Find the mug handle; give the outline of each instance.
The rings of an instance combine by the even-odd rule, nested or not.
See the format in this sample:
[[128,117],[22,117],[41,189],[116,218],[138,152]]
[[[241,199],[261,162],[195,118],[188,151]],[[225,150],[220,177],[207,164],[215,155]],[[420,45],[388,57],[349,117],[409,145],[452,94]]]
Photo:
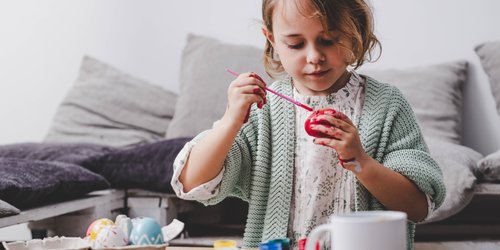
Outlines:
[[[316,242],[318,242],[319,238],[321,232],[326,231],[328,231],[332,232],[333,230],[333,225],[331,224],[323,224],[313,229],[307,238],[306,243],[305,250],[316,250]],[[333,236],[331,240],[333,241]]]

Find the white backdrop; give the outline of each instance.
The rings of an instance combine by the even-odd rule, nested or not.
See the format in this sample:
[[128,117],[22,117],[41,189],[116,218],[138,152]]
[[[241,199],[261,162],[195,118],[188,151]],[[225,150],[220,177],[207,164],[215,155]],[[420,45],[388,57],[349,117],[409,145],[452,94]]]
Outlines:
[[[111,64],[131,74],[177,92],[179,88],[178,79],[180,56],[188,32],[213,36],[227,42],[251,44],[262,48],[263,39],[260,33],[260,1],[252,0],[187,0],[181,1],[139,0],[22,0],[14,1],[0,0],[0,118],[0,144],[42,140],[58,105],[76,78],[80,60],[86,53]],[[484,74],[473,51],[474,46],[484,41],[500,39],[500,1],[494,0],[423,0],[419,1],[403,0],[373,0],[376,19],[376,31],[383,44],[383,54],[381,60],[367,67],[404,67],[464,59],[474,62],[471,76],[481,78],[481,85],[465,87],[473,94],[466,95],[466,101],[479,106],[484,113],[471,112],[471,107],[466,106],[466,114],[472,119],[466,120],[465,143],[483,153],[489,153],[500,147],[500,122],[494,111],[493,103]],[[477,122],[486,128],[477,129]],[[483,131],[494,131],[492,136]]]
[[[212,36],[227,42],[251,44],[262,48],[263,40],[260,33],[260,0],[185,0],[181,1],[141,0],[0,0],[0,144],[42,140],[58,105],[76,78],[82,55],[88,54],[113,65],[131,74],[177,92],[179,88],[178,79],[180,57],[187,32]],[[466,59],[472,62],[471,76],[477,84],[466,85],[466,97],[465,144],[485,154],[500,148],[500,120],[496,113],[486,77],[472,48],[483,41],[500,40],[500,0],[373,0],[376,19],[376,31],[383,44],[382,59],[370,67],[382,68],[424,65],[459,59]],[[10,233],[22,238],[26,237],[13,230],[0,230],[0,238]]]

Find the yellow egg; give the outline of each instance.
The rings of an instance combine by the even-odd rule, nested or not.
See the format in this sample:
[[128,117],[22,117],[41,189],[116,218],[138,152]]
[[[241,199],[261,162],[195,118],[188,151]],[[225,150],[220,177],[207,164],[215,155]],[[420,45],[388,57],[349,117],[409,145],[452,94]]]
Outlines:
[[86,235],[90,240],[95,240],[97,236],[104,226],[107,226],[114,225],[114,222],[109,219],[105,218],[101,218],[101,219],[96,220],[90,224],[90,225],[87,230]]

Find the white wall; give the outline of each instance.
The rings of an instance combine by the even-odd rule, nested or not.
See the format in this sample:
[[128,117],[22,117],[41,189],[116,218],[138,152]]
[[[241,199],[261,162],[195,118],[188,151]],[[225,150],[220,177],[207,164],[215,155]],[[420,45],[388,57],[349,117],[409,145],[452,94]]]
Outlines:
[[[177,93],[180,56],[187,32],[213,36],[228,42],[252,44],[261,47],[263,42],[257,21],[260,17],[260,1],[252,0],[186,0],[182,1],[134,0],[0,0],[0,144],[42,140],[48,128],[57,106],[76,78],[80,60],[85,53],[107,62],[131,74],[150,81]],[[485,154],[500,148],[500,120],[495,111],[487,80],[473,51],[474,46],[484,41],[500,39],[500,1],[494,0],[373,0],[376,17],[376,29],[384,47],[382,59],[372,66],[380,68],[424,65],[458,59],[467,59],[473,63],[470,74],[473,81],[466,86],[466,98],[465,144]],[[0,230],[0,236],[14,235],[20,239],[26,237],[17,230]]]
[[188,31],[220,37],[227,41],[261,43],[259,27],[252,19],[259,15],[257,1],[205,1],[197,0],[171,1],[149,0],[134,1],[130,0],[78,0],[72,1],[56,0],[6,1],[0,0],[0,118],[0,143],[12,143],[24,141],[40,141],[46,133],[56,108],[75,79],[82,56],[88,54],[108,62],[131,74],[153,82],[173,91],[178,91],[178,77],[180,54]]

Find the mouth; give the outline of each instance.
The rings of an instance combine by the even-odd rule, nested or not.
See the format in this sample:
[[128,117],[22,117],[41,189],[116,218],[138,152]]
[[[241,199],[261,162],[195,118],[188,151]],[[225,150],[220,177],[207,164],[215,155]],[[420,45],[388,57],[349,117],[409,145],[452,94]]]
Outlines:
[[320,71],[315,71],[310,73],[306,73],[307,76],[315,78],[319,78],[327,74],[330,70],[318,70]]

